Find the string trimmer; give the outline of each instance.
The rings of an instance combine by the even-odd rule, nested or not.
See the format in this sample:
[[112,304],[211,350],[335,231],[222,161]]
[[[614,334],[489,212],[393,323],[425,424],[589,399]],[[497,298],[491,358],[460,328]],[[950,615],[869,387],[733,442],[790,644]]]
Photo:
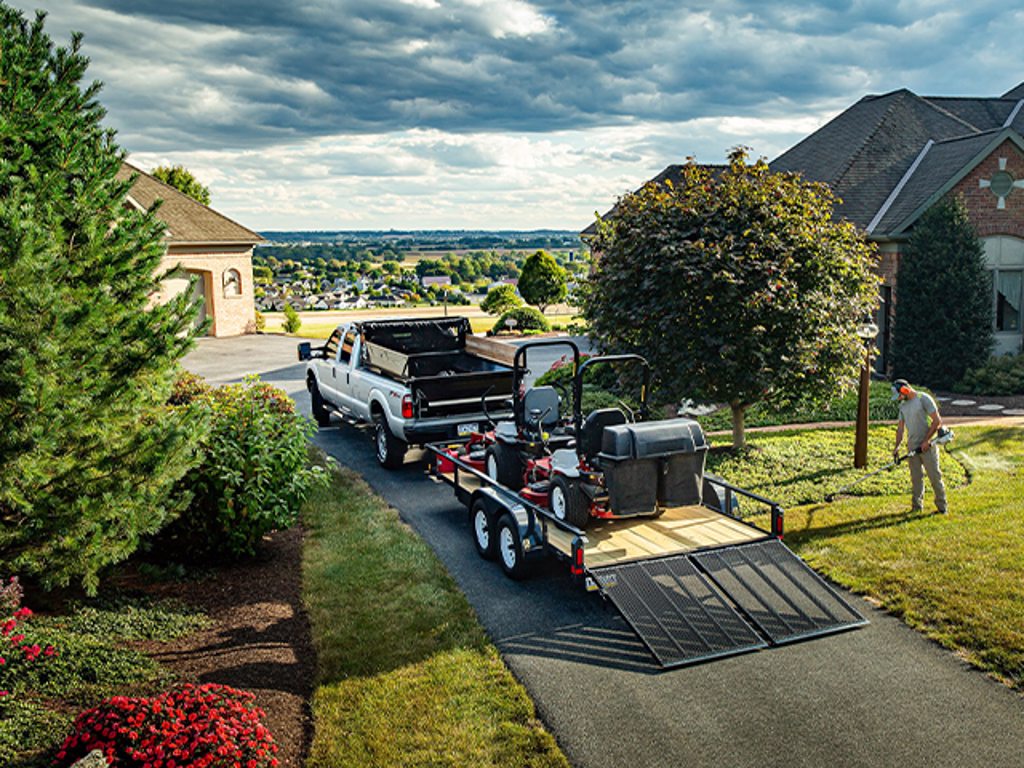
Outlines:
[[[874,476],[890,470],[911,456],[916,455],[921,452],[920,447],[917,447],[884,466],[862,477],[832,493],[826,495],[824,499],[826,503],[831,503],[837,496],[846,492],[850,489]],[[931,441],[932,445],[943,445],[952,441],[954,437],[954,433],[950,428],[944,427],[940,427]]]

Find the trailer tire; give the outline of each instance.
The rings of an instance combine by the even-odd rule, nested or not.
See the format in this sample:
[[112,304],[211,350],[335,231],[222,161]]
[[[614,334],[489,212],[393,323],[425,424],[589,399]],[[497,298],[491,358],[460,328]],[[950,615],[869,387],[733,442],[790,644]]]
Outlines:
[[486,449],[486,472],[489,477],[504,486],[514,491],[520,490],[523,486],[523,465],[518,451],[512,446],[502,443],[495,443]]
[[496,546],[499,563],[506,576],[514,580],[520,580],[526,577],[529,569],[524,552],[517,522],[511,514],[505,513],[499,518],[496,528]]
[[314,419],[319,427],[329,427],[331,422],[330,410],[326,405],[320,393],[315,379],[309,380],[309,388],[311,396],[311,412]]
[[574,481],[562,475],[556,475],[552,482],[550,501],[550,508],[555,517],[579,529],[585,528],[590,519],[590,504],[588,498]]
[[488,509],[486,504],[481,499],[477,499],[472,505],[469,514],[469,522],[476,550],[479,556],[486,560],[492,560],[496,557],[497,541],[494,517]]
[[396,469],[402,467],[407,448],[407,444],[392,434],[385,417],[378,415],[374,417],[375,433],[375,451],[377,459],[381,466],[387,469]]

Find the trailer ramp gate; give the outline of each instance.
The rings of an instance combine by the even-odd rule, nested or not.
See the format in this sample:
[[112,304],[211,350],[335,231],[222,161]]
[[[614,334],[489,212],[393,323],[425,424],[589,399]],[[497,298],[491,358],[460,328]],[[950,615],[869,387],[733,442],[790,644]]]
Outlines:
[[850,629],[868,622],[820,577],[778,540],[773,539],[748,544],[592,569],[592,574],[603,595],[607,596],[663,667],[676,667]]

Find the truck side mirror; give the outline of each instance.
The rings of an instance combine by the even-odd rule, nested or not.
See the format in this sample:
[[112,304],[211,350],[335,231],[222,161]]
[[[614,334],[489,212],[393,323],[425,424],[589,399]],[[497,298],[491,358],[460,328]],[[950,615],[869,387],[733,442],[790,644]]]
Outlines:
[[311,342],[302,342],[298,344],[298,357],[299,361],[306,361],[312,359]]

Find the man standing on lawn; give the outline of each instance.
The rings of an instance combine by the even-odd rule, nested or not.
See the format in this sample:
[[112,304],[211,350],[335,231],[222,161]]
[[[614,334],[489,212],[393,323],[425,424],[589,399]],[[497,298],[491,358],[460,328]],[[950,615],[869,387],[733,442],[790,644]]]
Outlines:
[[912,512],[923,511],[924,493],[923,473],[927,472],[935,498],[936,511],[941,514],[948,514],[948,508],[945,489],[939,464],[939,446],[932,444],[931,440],[942,425],[942,420],[934,400],[928,393],[917,393],[905,379],[896,379],[892,384],[893,400],[899,400],[899,418],[893,455],[895,461],[899,460],[900,448],[905,430],[907,434],[908,453],[918,450],[907,458],[912,484]]

